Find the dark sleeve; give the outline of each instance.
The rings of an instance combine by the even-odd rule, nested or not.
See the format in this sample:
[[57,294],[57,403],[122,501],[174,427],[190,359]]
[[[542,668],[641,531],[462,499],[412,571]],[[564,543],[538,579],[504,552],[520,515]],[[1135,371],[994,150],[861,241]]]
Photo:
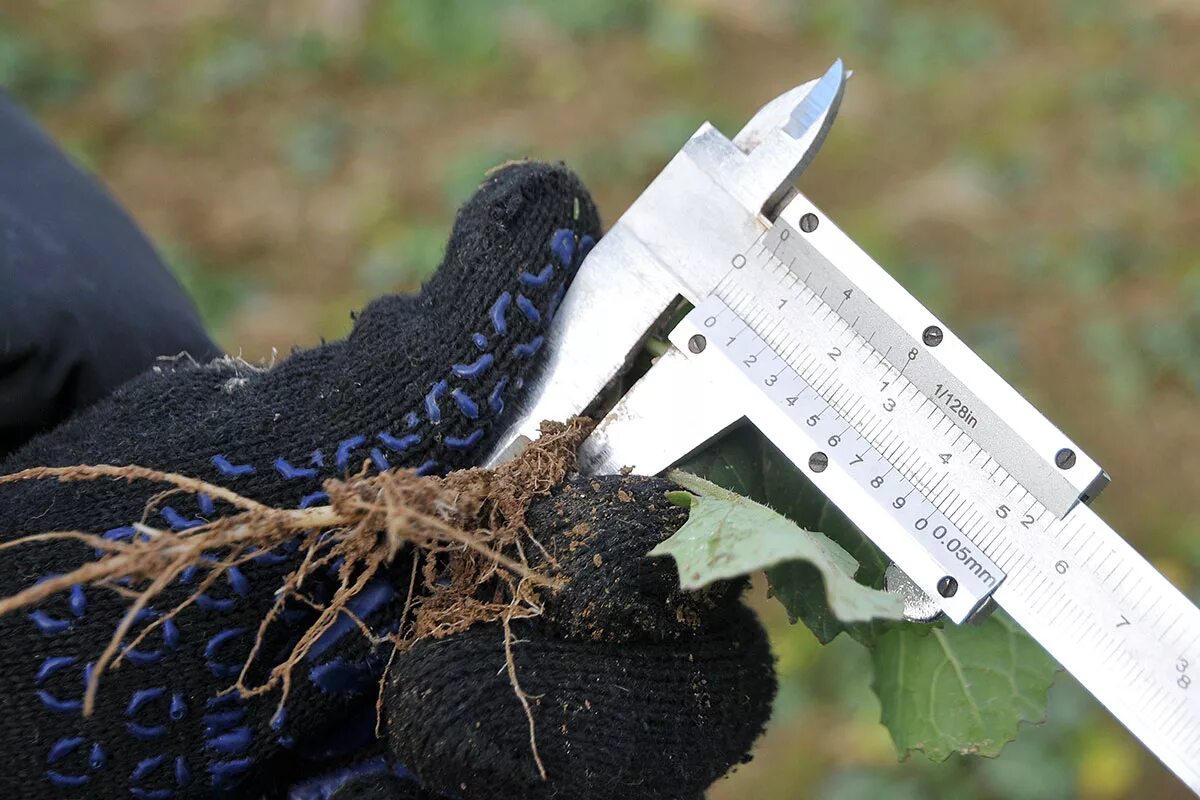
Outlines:
[[99,184],[74,165],[36,123],[0,91],[0,458],[40,431],[46,430],[149,367],[157,356],[185,352],[202,361],[219,354],[204,330],[195,307],[133,222]]

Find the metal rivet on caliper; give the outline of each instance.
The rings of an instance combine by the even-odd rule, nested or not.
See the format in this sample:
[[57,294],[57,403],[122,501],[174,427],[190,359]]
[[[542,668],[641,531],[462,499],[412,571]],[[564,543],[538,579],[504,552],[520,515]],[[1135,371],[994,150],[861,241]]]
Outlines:
[[956,579],[950,576],[945,576],[939,580],[937,587],[939,594],[944,598],[951,598],[956,594],[958,587],[958,583]]
[[818,227],[819,221],[818,217],[814,214],[810,212],[803,215],[800,220],[800,227],[803,232],[807,233],[811,233]]
[[931,325],[924,330],[922,337],[924,344],[930,347],[936,347],[943,341],[944,335],[943,330],[939,327],[935,325]]
[[814,472],[821,473],[827,468],[829,462],[827,454],[818,450],[812,454],[809,459],[809,468]]
[[700,334],[694,334],[689,338],[688,345],[689,350],[694,354],[698,354],[704,351],[707,343],[705,337]]
[[1076,462],[1076,454],[1071,448],[1063,448],[1058,451],[1055,458],[1056,465],[1061,469],[1066,470],[1072,468]]

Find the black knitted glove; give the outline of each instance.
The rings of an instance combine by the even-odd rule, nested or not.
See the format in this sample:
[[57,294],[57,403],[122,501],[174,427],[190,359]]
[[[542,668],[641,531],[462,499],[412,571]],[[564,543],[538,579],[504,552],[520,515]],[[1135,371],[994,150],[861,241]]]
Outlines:
[[[396,797],[426,797],[400,765],[405,764],[432,789],[472,797],[536,797],[547,785],[529,782],[532,766],[525,718],[507,682],[468,707],[456,690],[478,690],[494,678],[498,630],[484,626],[398,657],[388,698],[389,749],[374,739],[376,684],[386,659],[345,619],[316,643],[295,680],[284,714],[275,714],[278,693],[243,700],[229,692],[276,588],[301,557],[286,545],[232,571],[102,678],[95,714],[83,719],[80,699],[90,666],[106,646],[129,601],[111,590],[78,587],[27,612],[0,616],[0,711],[7,764],[0,776],[0,797],[72,797],[329,796],[353,773],[404,788]],[[321,480],[368,465],[441,472],[476,463],[495,440],[543,344],[542,332],[599,229],[595,209],[577,179],[561,168],[522,163],[494,174],[459,214],[442,267],[418,296],[381,298],[364,310],[347,340],[295,354],[266,372],[230,359],[202,366],[180,361],[158,367],[0,464],[0,475],[30,466],[88,463],[134,464],[201,477],[273,506],[321,503]],[[701,787],[743,755],[761,725],[773,686],[762,632],[729,597],[701,624],[672,633],[655,617],[623,616],[636,592],[609,608],[622,611],[598,629],[573,627],[571,612],[550,615],[525,632],[515,655],[527,692],[547,694],[538,706],[539,731],[562,726],[548,698],[566,703],[602,700],[583,739],[594,752],[585,756],[540,733],[544,761],[560,797],[610,796],[601,771],[622,783],[657,781],[661,754],[681,742],[698,747],[684,786]],[[128,539],[157,483],[105,481],[90,483],[27,482],[0,486],[0,540],[45,530],[80,529]],[[95,556],[81,544],[22,545],[0,556],[0,592],[7,595]],[[396,582],[378,578],[352,602],[352,611],[379,631],[397,618],[408,571],[396,564]],[[708,679],[736,688],[747,684],[739,717],[715,711],[680,719],[680,684],[696,688]],[[154,514],[150,524],[182,529],[230,511],[205,496],[174,496]],[[294,643],[314,617],[306,608],[287,608],[283,624],[272,626],[258,661],[261,674]],[[662,536],[671,509],[650,505],[642,515],[655,529],[623,557],[631,565]],[[143,625],[193,592],[198,575],[191,572],[143,614]],[[645,682],[600,691],[579,681],[607,681],[624,670]],[[653,754],[602,739],[636,729]],[[648,680],[649,664],[688,666],[658,681]],[[456,675],[470,675],[475,686],[448,686]],[[660,742],[645,731],[679,729]],[[708,751],[696,738],[722,744]],[[655,485],[637,497],[662,495]]]
[[421,789],[380,765],[376,774],[346,780],[332,799],[436,800],[430,789],[466,800],[581,798],[604,800],[696,800],[711,783],[744,757],[765,723],[775,691],[773,664],[764,633],[753,613],[738,601],[743,582],[721,583],[701,592],[681,592],[672,560],[644,556],[686,520],[686,512],[665,500],[669,482],[655,478],[608,476],[594,479],[574,478],[532,506],[527,522],[569,581],[567,589],[549,598],[542,618],[514,624],[514,661],[522,690],[533,699],[536,742],[548,779],[542,780],[532,753],[528,721],[507,675],[502,631],[496,625],[480,625],[443,641],[424,641],[397,657],[389,674],[385,697],[391,753],[420,779]]
[[478,625],[443,642],[424,640],[397,658],[388,676],[386,698],[390,750],[418,776],[423,786],[468,800],[578,798],[601,800],[692,800],[745,755],[765,724],[775,692],[773,664],[764,632],[753,613],[738,600],[744,582],[722,583],[700,592],[681,592],[673,560],[644,555],[686,521],[687,512],[670,504],[665,493],[673,486],[665,479],[607,476],[571,479],[549,497],[534,503],[528,524],[569,580],[568,588],[548,599],[543,617],[512,625],[518,642],[512,651],[522,690],[536,700],[533,713],[538,750],[549,780],[542,781],[531,753],[528,722],[506,674],[503,636],[496,626]]

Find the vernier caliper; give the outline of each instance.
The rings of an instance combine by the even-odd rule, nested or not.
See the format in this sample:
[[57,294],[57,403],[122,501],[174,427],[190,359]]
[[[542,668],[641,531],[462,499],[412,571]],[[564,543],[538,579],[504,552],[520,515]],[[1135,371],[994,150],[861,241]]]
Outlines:
[[548,333],[546,364],[490,462],[502,461],[547,419],[564,419],[593,407],[643,343],[683,297],[693,308],[669,334],[672,348],[617,402],[581,449],[584,472],[658,474],[744,418],[760,430],[893,561],[913,615],[939,614],[961,624],[994,599],[1194,791],[1200,794],[1200,611],[1087,506],[1109,481],[1105,472],[875,262],[792,184],[819,149],[834,119],[848,75],[839,61],[823,76],[768,102],[731,141],[707,122],[698,130],[588,255]]

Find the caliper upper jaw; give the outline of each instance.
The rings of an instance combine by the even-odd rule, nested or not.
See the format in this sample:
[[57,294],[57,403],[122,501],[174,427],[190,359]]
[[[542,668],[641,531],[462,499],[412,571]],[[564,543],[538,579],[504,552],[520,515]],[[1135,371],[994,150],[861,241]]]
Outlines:
[[[838,61],[823,78],[805,84],[765,105],[733,142],[707,123],[699,129],[588,255],[546,333],[544,365],[526,385],[513,423],[500,437],[485,463],[493,465],[509,459],[535,436],[542,421],[564,419],[587,411],[623,371],[640,346],[681,296],[695,304],[710,294],[729,269],[728,255],[741,251],[765,230],[761,214],[790,190],[792,181],[810,162],[833,121],[846,77]],[[620,451],[611,451],[614,462],[621,462]]]
[[[729,256],[744,250],[767,227],[762,218],[792,191],[792,182],[811,161],[836,117],[847,75],[839,60],[819,79],[798,86],[763,106],[731,141],[710,125],[703,125],[617,225],[629,229],[678,281],[682,295],[695,304],[704,299],[730,270]],[[686,457],[744,417],[744,412],[727,401],[727,394],[713,388],[703,367],[672,348],[620,399],[580,451],[581,470],[592,475],[630,467],[639,474],[654,474]]]
[[818,153],[836,118],[849,74],[839,58],[821,78],[793,89],[765,105],[733,139],[733,144],[749,156],[735,175],[734,183],[749,205],[771,220],[791,193],[793,185]]
[[847,75],[839,60],[819,79],[799,86],[764,106],[732,141],[707,122],[697,131],[620,220],[680,284],[682,295],[695,305],[703,301],[730,271],[730,257],[752,245],[769,226],[772,213],[794,192],[794,182],[814,158],[835,119],[842,98]]

